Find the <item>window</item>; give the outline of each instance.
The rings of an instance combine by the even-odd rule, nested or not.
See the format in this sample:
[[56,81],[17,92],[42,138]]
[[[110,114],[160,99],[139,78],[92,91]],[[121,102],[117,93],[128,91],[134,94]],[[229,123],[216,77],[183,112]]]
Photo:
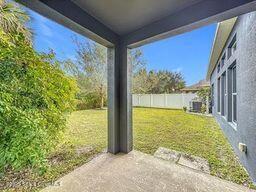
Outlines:
[[214,84],[212,84],[211,89],[211,107],[215,106],[214,105]]
[[236,123],[237,121],[237,88],[236,73],[236,65],[234,65],[231,70],[232,72],[232,122]]
[[232,40],[228,47],[228,58],[229,58],[233,55],[237,48],[236,35],[235,35]]
[[217,71],[219,74],[220,70],[220,62],[217,67]]
[[218,101],[217,106],[217,111],[220,112],[220,78],[218,78],[217,89],[217,96],[218,98],[217,103]]
[[221,68],[224,66],[226,57],[226,53],[224,53],[224,55],[222,57],[220,62]]
[[226,99],[227,95],[226,82],[226,72],[224,72],[221,77],[221,115],[224,116],[225,116],[226,112]]
[[235,42],[230,49],[231,49],[231,55],[233,55],[237,48],[237,43]]

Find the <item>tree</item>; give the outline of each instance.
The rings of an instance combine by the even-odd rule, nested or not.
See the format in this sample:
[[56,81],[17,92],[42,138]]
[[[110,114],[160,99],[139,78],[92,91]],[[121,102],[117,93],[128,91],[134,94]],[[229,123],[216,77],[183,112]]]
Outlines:
[[[72,74],[77,80],[78,85],[80,89],[80,93],[78,95],[78,100],[85,100],[82,102],[87,102],[89,101],[97,104],[90,105],[84,104],[86,106],[103,108],[106,101],[107,91],[107,49],[100,45],[96,43],[92,42],[81,42],[76,38],[74,38],[74,42],[77,48],[76,53],[77,51],[77,57],[75,62],[68,60],[63,63],[63,67],[68,74]],[[143,52],[139,49],[135,49],[128,53],[129,55],[129,63],[130,61],[132,66],[133,72],[133,77],[137,74],[142,73],[141,70],[146,64],[145,60],[143,58]],[[138,86],[136,82],[142,82],[140,81],[135,81],[135,90]]]
[[76,93],[76,84],[74,80],[66,75],[59,67],[58,61],[55,58],[54,54],[38,54],[26,41],[24,36],[20,34],[7,35],[1,28],[0,31],[0,115],[0,172],[7,168],[21,169],[28,166],[34,168],[39,168],[40,171],[44,170],[45,159],[50,149],[55,145],[58,140],[59,132],[63,130],[66,126],[66,113],[72,110],[74,102],[74,97]]
[[176,92],[183,88],[185,86],[185,82],[183,77],[181,73],[173,72],[165,70],[156,72],[157,71],[152,71],[152,70],[147,73],[146,69],[142,69],[142,70],[135,74],[134,81],[135,81],[137,86],[135,90],[134,88],[134,93],[141,93],[139,94],[148,93],[158,94],[165,93],[171,93]]
[[132,66],[132,74],[134,75],[138,73],[142,70],[145,70],[146,64],[147,64],[145,58],[144,60],[144,56],[142,50],[138,48],[135,49],[130,51],[129,52],[129,60]]
[[28,22],[30,18],[26,12],[20,8],[18,4],[5,0],[0,0],[0,26],[3,31],[7,34],[22,34],[25,38],[26,41],[31,43],[31,38],[32,34],[30,30],[26,27],[26,23]]
[[150,88],[148,83],[148,76],[147,72],[145,68],[144,68],[140,70],[134,74],[133,73],[132,92],[135,93],[140,93],[138,94],[146,93],[148,92]]
[[151,72],[150,70],[148,74],[147,85],[148,89],[147,93],[149,93],[153,94],[158,93],[158,89],[157,86],[159,82],[159,79],[157,73],[155,71],[151,70]]
[[100,100],[100,108],[104,108],[104,103],[106,99],[107,89],[107,49],[102,46],[96,43],[92,42],[82,43],[75,39],[74,41],[77,47],[77,63],[76,68],[79,70],[76,70],[76,77],[80,86],[80,89],[88,94],[96,93],[99,96]]
[[4,172],[6,168],[17,169],[21,169],[26,167],[37,168],[40,172],[45,169],[46,158],[49,152],[58,141],[59,132],[63,130],[66,126],[66,114],[73,109],[74,100],[77,89],[75,81],[64,73],[59,67],[60,63],[57,61],[53,52],[46,54],[39,54],[32,48],[31,34],[30,30],[26,28],[26,23],[29,19],[29,16],[15,4],[10,1],[0,0],[0,94],[0,172]]
[[129,53],[129,60],[132,66],[132,92],[135,93],[146,93],[148,88],[147,88],[146,84],[147,74],[146,68],[145,68],[147,63],[145,59],[144,58],[143,53],[141,49],[137,48],[138,49],[131,50]]
[[159,80],[157,85],[158,91],[158,93],[170,93],[179,91],[179,90],[185,86],[185,82],[181,73],[173,72],[165,70],[166,71],[159,71],[157,74]]

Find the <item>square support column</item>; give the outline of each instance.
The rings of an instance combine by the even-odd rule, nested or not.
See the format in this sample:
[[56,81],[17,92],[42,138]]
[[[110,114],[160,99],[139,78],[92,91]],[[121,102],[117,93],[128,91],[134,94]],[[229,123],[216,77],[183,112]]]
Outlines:
[[108,48],[108,152],[115,154],[119,152],[128,153],[132,150],[133,146],[132,127],[132,106],[131,83],[131,66],[128,57],[128,53],[129,51],[126,46],[120,45],[113,48]]

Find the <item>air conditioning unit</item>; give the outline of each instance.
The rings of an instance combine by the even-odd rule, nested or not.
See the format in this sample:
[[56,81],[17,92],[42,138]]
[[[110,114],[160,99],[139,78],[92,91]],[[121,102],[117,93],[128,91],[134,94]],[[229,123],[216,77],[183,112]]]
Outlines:
[[190,111],[193,112],[201,112],[202,102],[202,101],[197,100],[194,100],[190,101]]

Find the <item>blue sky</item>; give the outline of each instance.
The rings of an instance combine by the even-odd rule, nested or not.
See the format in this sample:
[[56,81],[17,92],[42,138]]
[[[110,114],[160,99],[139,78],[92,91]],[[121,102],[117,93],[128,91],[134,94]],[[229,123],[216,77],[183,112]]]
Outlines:
[[[169,70],[181,72],[184,76],[188,86],[200,80],[205,78],[208,64],[209,56],[216,28],[216,24],[213,24],[187,33],[146,45],[140,48],[143,50],[145,59],[148,64],[147,66],[148,70]],[[34,31],[35,34],[34,39],[34,46],[38,51],[43,52],[52,49],[56,52],[57,58],[61,60],[68,59],[75,59],[75,47],[71,37],[76,36],[79,41],[88,41],[88,39],[36,13],[32,11],[29,11],[32,18],[30,26]]]
[[164,69],[181,72],[183,74],[188,85],[198,82],[200,80],[205,78],[208,65],[209,58],[217,24],[212,24],[186,33],[153,43],[142,47],[145,57],[148,62],[148,69],[158,70],[159,69]]

